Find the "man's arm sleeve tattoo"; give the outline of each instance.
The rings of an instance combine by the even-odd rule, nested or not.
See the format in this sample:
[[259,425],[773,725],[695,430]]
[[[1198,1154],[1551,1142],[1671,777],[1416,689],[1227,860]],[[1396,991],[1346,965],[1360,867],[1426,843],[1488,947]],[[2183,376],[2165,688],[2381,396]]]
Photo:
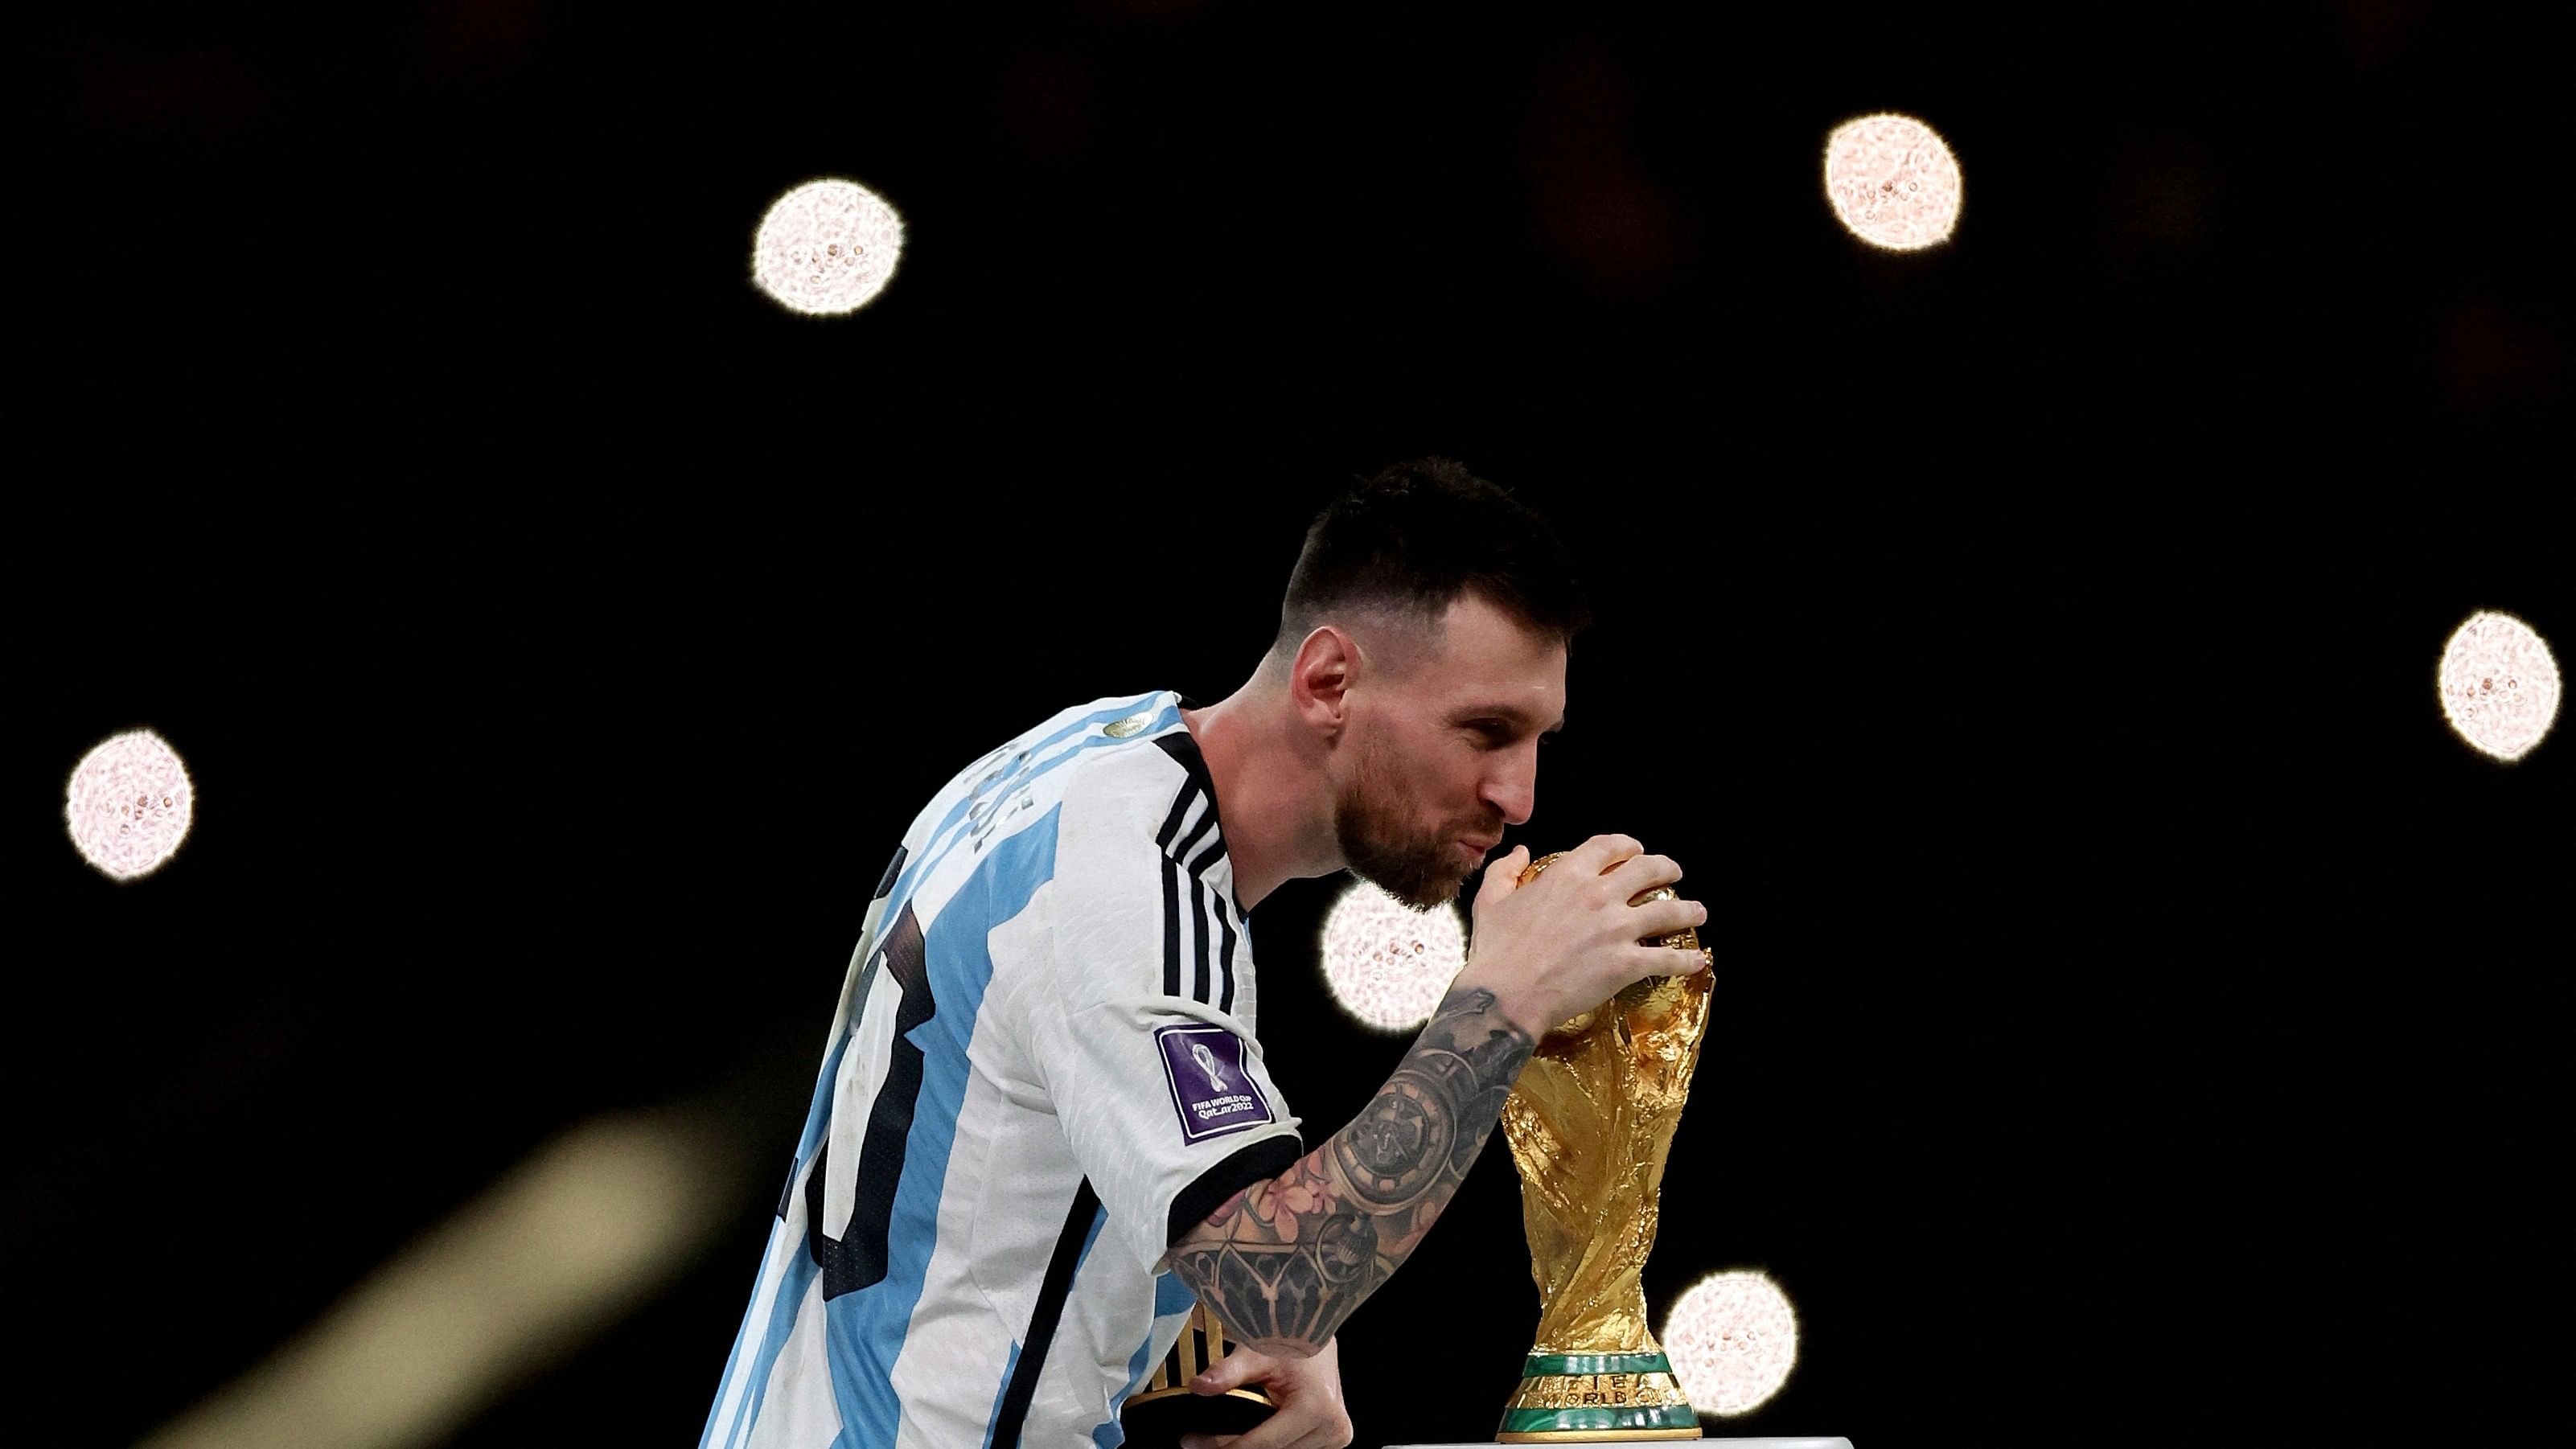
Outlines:
[[1535,1042],[1505,1018],[1489,990],[1468,987],[1449,994],[1389,1080],[1353,1122],[1277,1178],[1252,1184],[1174,1242],[1169,1263],[1237,1341],[1262,1352],[1302,1357],[1319,1349],[1356,1307],[1406,1260],[1447,1205],[1489,1136]]

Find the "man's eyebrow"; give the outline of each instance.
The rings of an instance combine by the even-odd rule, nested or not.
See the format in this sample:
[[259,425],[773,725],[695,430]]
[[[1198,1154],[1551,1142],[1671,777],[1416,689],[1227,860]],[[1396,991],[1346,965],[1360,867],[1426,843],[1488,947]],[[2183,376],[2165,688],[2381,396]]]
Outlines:
[[[1528,711],[1515,704],[1503,703],[1492,703],[1467,707],[1457,712],[1455,719],[1462,722],[1482,718],[1497,718],[1525,727],[1534,723],[1535,717]],[[1561,715],[1554,723],[1539,731],[1543,736],[1559,735],[1565,728],[1565,718]]]

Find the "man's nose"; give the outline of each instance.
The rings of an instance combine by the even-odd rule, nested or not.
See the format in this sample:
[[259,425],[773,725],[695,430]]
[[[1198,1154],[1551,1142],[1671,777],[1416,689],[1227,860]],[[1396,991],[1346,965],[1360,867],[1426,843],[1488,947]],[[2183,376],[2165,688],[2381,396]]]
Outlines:
[[1484,799],[1501,814],[1506,824],[1515,827],[1526,823],[1534,809],[1535,769],[1534,761],[1531,765],[1488,778],[1482,794]]

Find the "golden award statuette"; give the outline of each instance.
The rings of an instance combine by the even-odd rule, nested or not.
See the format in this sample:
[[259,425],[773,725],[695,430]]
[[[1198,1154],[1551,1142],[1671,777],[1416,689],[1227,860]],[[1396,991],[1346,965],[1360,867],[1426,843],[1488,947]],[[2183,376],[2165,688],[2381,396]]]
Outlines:
[[[1506,1405],[1497,1439],[1504,1444],[1700,1438],[1698,1421],[1648,1323],[1640,1276],[1656,1234],[1659,1186],[1703,1035],[1710,998],[1711,973],[1648,978],[1555,1028],[1543,1038],[1507,1100],[1501,1121],[1521,1181],[1525,1229],[1542,1310],[1520,1387]],[[1662,945],[1701,953],[1695,930],[1660,937]],[[1563,852],[1536,859],[1520,876],[1526,885]],[[1669,886],[1638,896],[1631,906],[1676,895]]]
[[1144,1387],[1127,1400],[1120,1413],[1127,1449],[1176,1449],[1184,1433],[1241,1434],[1268,1418],[1277,1406],[1255,1387],[1245,1387],[1210,1396],[1195,1395],[1188,1386],[1195,1377],[1233,1350],[1217,1321],[1202,1302],[1194,1305],[1177,1340]]

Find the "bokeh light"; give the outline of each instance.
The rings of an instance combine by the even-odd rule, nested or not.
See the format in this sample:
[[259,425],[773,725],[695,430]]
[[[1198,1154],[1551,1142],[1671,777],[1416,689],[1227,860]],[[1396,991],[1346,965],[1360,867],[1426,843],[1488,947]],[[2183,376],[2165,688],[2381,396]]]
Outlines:
[[1676,1375],[1696,1412],[1723,1417],[1741,1416],[1763,1405],[1782,1387],[1796,1360],[1797,1324],[1787,1296],[1767,1275],[1755,1270],[1729,1270],[1708,1275],[1683,1293],[1670,1310],[1660,1337]]
[[2496,611],[2480,611],[2461,624],[2448,639],[2437,669],[2437,695],[2452,727],[2475,748],[2505,760],[2517,760],[2538,744],[2553,724],[2561,693],[2561,677],[2545,641],[2522,620]]
[[902,248],[904,228],[897,211],[871,191],[845,179],[819,179],[795,187],[771,204],[755,235],[753,265],[755,285],[783,306],[800,313],[823,315],[847,314],[871,301],[890,281]]
[[1327,985],[1335,1000],[1349,1015],[1372,1029],[1391,1032],[1416,1030],[1428,1020],[1464,963],[1465,928],[1454,904],[1416,912],[1375,884],[1357,880],[1332,906],[1323,925],[1322,950]]
[[1824,165],[1826,194],[1838,219],[1860,240],[1887,250],[1917,251],[1948,240],[1959,217],[1963,196],[1961,174],[1955,158],[1944,140],[1922,121],[1895,113],[1856,118],[1835,128],[1828,137]]
[[135,879],[156,870],[178,850],[193,818],[193,785],[178,755],[159,735],[145,728],[119,733],[94,747],[77,763],[68,780],[65,818],[70,837],[82,857],[101,872],[121,880]]

